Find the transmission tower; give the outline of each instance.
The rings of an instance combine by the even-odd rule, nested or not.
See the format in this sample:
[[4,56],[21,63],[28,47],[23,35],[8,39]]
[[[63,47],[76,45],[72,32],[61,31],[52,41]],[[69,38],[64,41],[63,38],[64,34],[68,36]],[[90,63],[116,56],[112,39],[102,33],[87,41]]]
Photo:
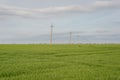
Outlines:
[[53,38],[53,24],[49,27],[51,27],[50,36],[50,44],[52,44]]
[[72,32],[70,32],[70,44],[72,44]]

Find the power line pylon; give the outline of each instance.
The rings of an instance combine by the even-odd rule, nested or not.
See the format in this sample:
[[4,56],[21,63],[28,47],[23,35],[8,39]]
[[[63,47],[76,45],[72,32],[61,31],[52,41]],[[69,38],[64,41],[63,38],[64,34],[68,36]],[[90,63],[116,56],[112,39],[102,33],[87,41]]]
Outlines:
[[53,38],[53,24],[49,27],[51,27],[50,38],[50,44],[52,44]]

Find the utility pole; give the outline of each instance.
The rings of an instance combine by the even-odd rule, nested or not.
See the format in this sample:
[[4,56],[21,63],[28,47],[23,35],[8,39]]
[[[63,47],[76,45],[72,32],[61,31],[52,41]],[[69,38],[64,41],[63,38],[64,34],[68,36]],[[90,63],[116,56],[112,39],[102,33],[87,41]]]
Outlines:
[[50,38],[50,44],[52,44],[52,40],[53,34],[53,25],[49,26],[51,27]]
[[70,44],[72,44],[72,32],[70,32]]

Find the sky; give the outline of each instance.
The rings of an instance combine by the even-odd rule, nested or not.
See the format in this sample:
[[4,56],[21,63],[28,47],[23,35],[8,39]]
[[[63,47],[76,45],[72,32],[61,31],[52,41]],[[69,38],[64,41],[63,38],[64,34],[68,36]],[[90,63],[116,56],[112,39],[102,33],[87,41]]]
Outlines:
[[52,23],[53,25],[53,39],[54,43],[68,43],[69,41],[69,32],[73,32],[72,37],[73,42],[78,43],[120,43],[120,0],[0,0],[0,43],[49,43],[50,37],[50,27]]

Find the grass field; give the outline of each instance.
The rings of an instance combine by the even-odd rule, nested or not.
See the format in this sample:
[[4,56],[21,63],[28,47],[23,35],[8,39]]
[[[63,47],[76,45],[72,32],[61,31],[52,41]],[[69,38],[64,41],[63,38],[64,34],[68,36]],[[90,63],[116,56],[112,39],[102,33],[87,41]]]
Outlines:
[[0,45],[0,80],[120,80],[120,45],[114,44],[107,44],[101,45],[96,44],[90,45],[87,44],[75,45],[33,45],[35,44],[29,45],[17,45],[13,44],[15,45]]

